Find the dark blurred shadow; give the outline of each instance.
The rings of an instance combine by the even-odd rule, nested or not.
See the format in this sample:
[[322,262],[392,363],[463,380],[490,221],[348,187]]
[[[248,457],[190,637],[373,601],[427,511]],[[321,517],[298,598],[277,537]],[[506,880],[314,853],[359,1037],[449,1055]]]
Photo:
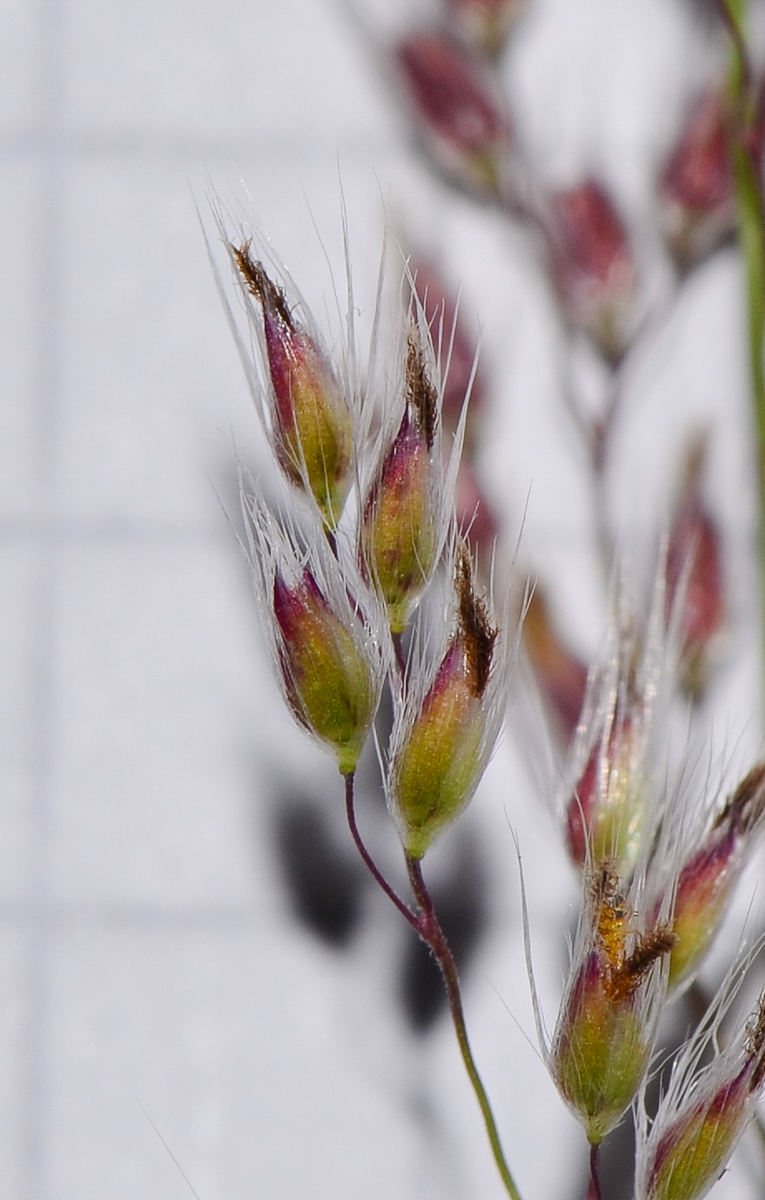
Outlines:
[[281,795],[274,820],[274,844],[291,906],[296,917],[321,940],[328,944],[341,949],[348,946],[360,924],[363,912],[363,896],[367,885],[361,864],[355,861],[350,847],[341,846],[330,823],[313,800],[307,797]]
[[[434,884],[431,889],[436,911],[453,952],[460,974],[464,975],[479,945],[487,924],[487,910],[485,888],[485,874],[480,853],[473,837],[464,834],[455,844],[451,870],[446,878]],[[429,950],[411,931],[408,936],[400,978],[400,997],[407,1019],[417,1033],[426,1033],[446,1008],[446,997],[440,972]]]

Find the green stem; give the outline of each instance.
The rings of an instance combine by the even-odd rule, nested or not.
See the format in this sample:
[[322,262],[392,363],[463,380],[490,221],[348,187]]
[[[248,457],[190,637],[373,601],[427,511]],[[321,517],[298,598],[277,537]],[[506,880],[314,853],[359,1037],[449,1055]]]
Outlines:
[[[738,235],[746,273],[750,370],[756,437],[756,460],[762,600],[765,606],[765,261],[765,213],[758,142],[758,101],[747,53],[744,32],[747,0],[718,0],[718,6],[731,39],[732,53],[729,74],[729,93],[733,116],[731,156],[738,207]],[[765,610],[763,616],[763,653],[765,657]]]
[[472,1055],[467,1032],[456,964],[450,947],[436,915],[432,901],[423,877],[419,860],[406,856],[408,873],[419,911],[415,913],[404,903],[379,869],[369,853],[359,831],[355,815],[354,772],[345,775],[346,815],[352,838],[363,861],[378,885],[408,923],[432,951],[442,973],[453,1023],[463,1061],[481,1110],[495,1161],[506,1190],[512,1200],[522,1200],[505,1159],[498,1131],[489,1100]]
[[740,144],[734,148],[734,168],[739,209],[739,239],[746,267],[751,381],[757,439],[757,478],[759,493],[760,545],[763,572],[765,572],[765,368],[763,354],[765,339],[765,229],[761,189],[756,166],[747,147]]
[[496,1123],[487,1094],[474,1060],[468,1037],[456,964],[452,953],[435,912],[433,904],[422,874],[420,860],[407,855],[406,859],[411,885],[421,912],[420,935],[432,951],[443,977],[453,1024],[464,1065],[482,1113],[493,1156],[507,1193],[514,1200],[521,1200],[519,1191],[505,1159]]
[[732,42],[733,56],[729,81],[733,94],[737,95],[743,87],[748,86],[750,75],[744,32],[744,26],[746,14],[747,0],[716,0],[718,12]]

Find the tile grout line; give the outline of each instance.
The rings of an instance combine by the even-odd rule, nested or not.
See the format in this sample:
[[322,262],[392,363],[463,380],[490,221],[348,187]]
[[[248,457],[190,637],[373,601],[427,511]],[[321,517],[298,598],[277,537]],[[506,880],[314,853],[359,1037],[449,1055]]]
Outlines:
[[[54,910],[44,904],[40,909],[32,903],[0,903],[0,925],[7,922],[17,930],[24,927],[33,929],[43,919],[49,930],[96,930],[101,929],[130,931],[151,929],[159,934],[212,931],[235,934],[245,931],[259,930],[267,932],[273,929],[275,922],[285,918],[279,909],[269,910],[246,905],[203,905],[184,907],[156,904],[107,901],[70,901],[57,903]],[[302,928],[298,917],[289,917],[296,929]]]
[[25,543],[31,546],[54,547],[64,543],[76,545],[86,544],[125,544],[138,543],[148,546],[230,546],[230,538],[225,530],[211,523],[197,522],[150,521],[89,518],[42,519],[21,517],[10,519],[0,519],[0,543]]
[[[168,133],[155,134],[138,132],[115,133],[62,132],[52,135],[32,129],[14,134],[0,134],[0,159],[9,160],[59,150],[79,160],[119,159],[182,163],[195,158],[203,164],[210,159],[229,161],[231,157],[264,156],[286,163],[314,158],[321,163],[326,162],[328,153],[333,159],[337,141],[324,141],[318,137],[301,138],[297,135],[280,138],[272,136],[249,138],[245,136],[230,138],[213,135],[209,137]],[[381,156],[400,154],[398,143],[385,137],[370,139],[362,135],[353,135],[342,142],[342,151],[352,161],[379,161]]]

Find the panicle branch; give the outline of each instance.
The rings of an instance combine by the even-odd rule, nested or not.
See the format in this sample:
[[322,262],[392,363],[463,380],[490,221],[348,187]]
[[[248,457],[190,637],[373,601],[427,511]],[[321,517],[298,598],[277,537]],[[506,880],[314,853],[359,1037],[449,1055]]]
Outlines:
[[[475,382],[479,413],[489,394],[449,294],[430,265],[412,255],[405,265],[393,349],[382,354],[384,383],[371,366],[363,389],[347,369],[357,351],[347,346],[347,363],[334,361],[287,273],[272,269],[247,232],[232,238],[215,215],[246,324],[244,333],[216,276],[267,438],[290,495],[278,520],[250,480],[242,491],[246,551],[279,685],[296,722],[333,753],[345,781],[346,811],[353,841],[376,882],[433,953],[442,972],[457,1039],[506,1193],[520,1200],[468,1039],[456,964],[423,877],[422,860],[442,833],[464,815],[498,740],[519,643],[509,600],[497,606],[479,582],[474,543],[490,544],[497,526],[485,501],[477,456],[478,422],[467,414],[466,397]],[[688,723],[696,721],[714,680],[727,604],[723,534],[703,488],[707,440],[696,437],[689,452],[645,621],[626,599],[621,577],[614,591],[604,653],[589,668],[560,640],[541,591],[528,599],[525,648],[567,761],[556,793],[565,844],[581,885],[580,914],[554,1034],[542,1050],[554,1082],[590,1141],[591,1194],[600,1198],[599,1146],[634,1104],[638,1110],[636,1200],[701,1200],[723,1169],[765,1088],[765,992],[744,1028],[721,1050],[719,1029],[752,957],[735,966],[699,1028],[678,1055],[656,1117],[649,1121],[643,1104],[662,1013],[696,978],[765,827],[765,763],[754,766],[722,806],[670,784],[665,731],[680,692],[696,706]],[[520,0],[438,0],[438,20],[414,26],[386,44],[389,77],[426,158],[447,182],[525,228],[557,304],[567,375],[564,391],[585,444],[604,579],[615,577],[614,529],[605,482],[629,367],[651,346],[662,314],[649,298],[631,230],[605,181],[586,171],[562,190],[545,184],[520,148],[497,66],[521,9]],[[734,49],[727,87],[717,81],[696,99],[655,181],[658,218],[670,260],[667,312],[689,271],[714,251],[738,220],[748,279],[751,371],[762,469],[765,420],[765,234],[762,166],[765,90],[749,57],[744,0],[716,0]],[[402,848],[414,904],[401,899],[366,848],[353,805],[355,768],[387,685],[393,702],[393,730],[382,754],[386,796]],[[604,384],[592,412],[579,395],[574,351],[582,342]]]

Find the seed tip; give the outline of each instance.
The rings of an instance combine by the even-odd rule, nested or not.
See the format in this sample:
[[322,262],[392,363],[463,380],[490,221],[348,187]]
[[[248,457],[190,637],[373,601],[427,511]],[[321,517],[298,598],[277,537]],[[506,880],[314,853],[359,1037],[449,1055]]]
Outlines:
[[406,387],[407,401],[414,410],[418,425],[425,439],[428,449],[432,449],[436,433],[438,417],[438,399],[436,389],[429,376],[422,349],[418,328],[413,324],[410,329],[407,341],[406,376]]
[[463,545],[459,552],[456,565],[456,587],[459,603],[459,627],[464,643],[469,672],[476,697],[482,696],[488,683],[493,659],[493,653],[498,631],[489,621],[485,603],[475,592],[471,560],[467,548]]
[[229,242],[229,248],[247,290],[262,305],[272,308],[288,326],[292,326],[291,314],[283,292],[268,276],[261,262],[254,259],[252,255],[252,239],[248,238],[239,247]]

